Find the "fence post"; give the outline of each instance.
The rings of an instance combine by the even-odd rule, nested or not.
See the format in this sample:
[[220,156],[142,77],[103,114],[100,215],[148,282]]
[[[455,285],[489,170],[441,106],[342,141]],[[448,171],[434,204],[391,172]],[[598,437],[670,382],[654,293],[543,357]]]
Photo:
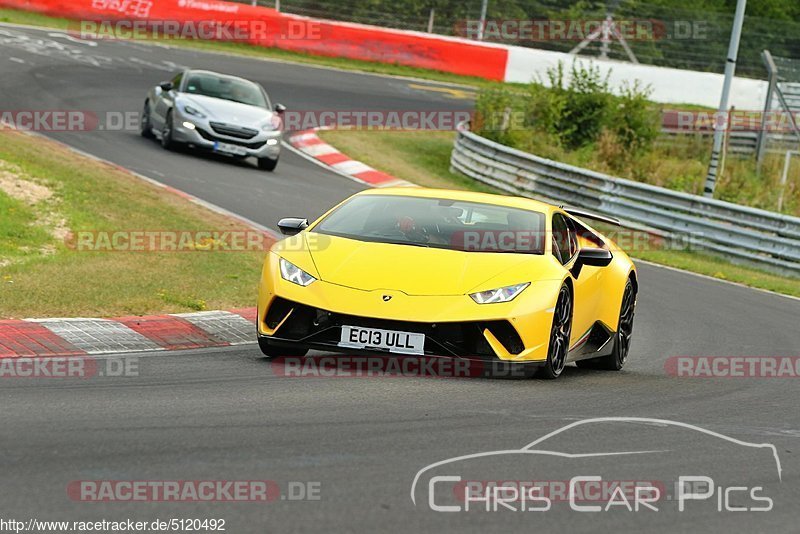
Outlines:
[[767,117],[772,107],[772,100],[777,80],[777,68],[769,50],[762,51],[762,59],[768,71],[768,89],[757,139],[756,153],[757,163],[757,174],[760,174],[761,167],[765,151],[767,138],[766,129]]

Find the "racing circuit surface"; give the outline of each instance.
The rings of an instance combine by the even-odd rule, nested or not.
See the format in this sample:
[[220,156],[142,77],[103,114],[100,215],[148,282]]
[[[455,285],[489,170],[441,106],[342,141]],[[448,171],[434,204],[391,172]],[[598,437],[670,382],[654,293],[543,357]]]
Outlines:
[[[797,504],[800,500],[800,417],[797,379],[675,378],[664,370],[670,356],[800,356],[800,301],[640,263],[640,291],[632,355],[623,373],[588,371],[569,366],[558,381],[412,378],[284,378],[276,367],[262,359],[257,346],[138,355],[139,376],[85,380],[2,380],[0,501],[6,517],[50,519],[113,519],[226,518],[229,532],[311,531],[356,532],[520,530],[550,532],[680,532],[797,532]],[[425,497],[413,504],[410,495],[415,474],[430,463],[477,452],[517,448],[580,419],[613,416],[652,418],[686,422],[745,442],[774,444],[783,472],[778,483],[774,465],[752,461],[744,447],[721,449],[702,433],[681,432],[667,435],[660,424],[595,425],[561,443],[591,451],[594,444],[620,451],[641,450],[643,441],[655,453],[612,457],[601,468],[624,467],[629,478],[697,474],[698,465],[715,463],[719,478],[734,477],[746,486],[770,486],[775,507],[769,512],[719,512],[716,497],[682,514],[666,503],[662,512],[577,513],[562,503],[548,512],[432,512]],[[410,87],[406,80],[122,42],[78,43],[57,32],[0,26],[0,95],[4,109],[60,109],[139,112],[146,90],[184,66],[210,69],[255,79],[289,109],[467,109],[471,102],[437,91]],[[48,133],[67,144],[187,192],[270,228],[283,216],[315,217],[362,186],[284,149],[275,174],[217,158],[169,152],[133,131]],[[71,480],[275,480],[283,490],[289,481],[319,482],[320,500],[279,500],[269,503],[85,503],[72,501],[65,490]],[[550,476],[593,475],[585,469]],[[659,429],[657,441],[642,437]],[[528,467],[519,477],[537,477]]]

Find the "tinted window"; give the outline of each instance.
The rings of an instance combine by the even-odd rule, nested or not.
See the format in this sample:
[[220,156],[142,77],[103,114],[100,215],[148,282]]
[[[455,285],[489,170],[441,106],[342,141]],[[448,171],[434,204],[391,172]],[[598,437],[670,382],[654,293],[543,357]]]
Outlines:
[[542,254],[544,249],[544,215],[539,212],[481,203],[445,199],[402,196],[365,195],[352,198],[329,215],[313,228],[313,232],[366,241],[441,248],[471,252],[498,252]]
[[223,99],[264,108],[268,108],[268,104],[263,93],[257,84],[241,79],[204,73],[191,73],[188,78],[184,92]]
[[577,251],[577,236],[574,228],[564,216],[558,213],[553,215],[552,227],[553,254],[562,264],[566,264],[573,256]]
[[175,91],[180,90],[180,87],[183,76],[183,72],[181,72],[174,77],[171,82]]

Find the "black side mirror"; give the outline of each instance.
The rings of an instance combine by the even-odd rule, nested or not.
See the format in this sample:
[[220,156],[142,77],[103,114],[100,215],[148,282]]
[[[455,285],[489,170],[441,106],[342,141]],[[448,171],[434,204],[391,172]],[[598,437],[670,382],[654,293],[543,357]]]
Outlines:
[[308,219],[291,217],[293,218],[283,218],[278,223],[278,227],[282,234],[289,236],[295,235],[304,229],[308,227],[309,224]]
[[276,103],[274,106],[274,111],[279,114],[283,114],[286,110],[287,108],[283,105],[279,103]]
[[571,272],[576,279],[579,276],[583,266],[592,266],[603,267],[607,266],[611,263],[613,256],[611,252],[605,249],[595,248],[582,248],[579,252]]
[[160,90],[167,92],[173,89],[173,83],[169,81],[165,81],[167,82],[161,82],[158,86],[162,89]]

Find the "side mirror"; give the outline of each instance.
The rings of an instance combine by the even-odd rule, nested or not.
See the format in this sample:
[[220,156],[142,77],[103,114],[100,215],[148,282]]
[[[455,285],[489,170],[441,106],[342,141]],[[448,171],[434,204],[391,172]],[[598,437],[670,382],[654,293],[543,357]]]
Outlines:
[[274,111],[279,114],[283,114],[286,110],[287,108],[283,105],[279,103],[276,103],[274,106]]
[[582,248],[579,252],[571,272],[576,279],[579,276],[583,266],[592,266],[603,267],[607,266],[611,263],[613,256],[611,252],[605,249],[595,248]]
[[160,90],[167,92],[173,89],[173,83],[169,81],[165,81],[167,82],[161,82],[158,86],[162,89]]
[[304,229],[308,227],[309,224],[308,219],[300,218],[283,218],[278,223],[278,227],[281,233],[284,235],[290,236],[295,235]]

